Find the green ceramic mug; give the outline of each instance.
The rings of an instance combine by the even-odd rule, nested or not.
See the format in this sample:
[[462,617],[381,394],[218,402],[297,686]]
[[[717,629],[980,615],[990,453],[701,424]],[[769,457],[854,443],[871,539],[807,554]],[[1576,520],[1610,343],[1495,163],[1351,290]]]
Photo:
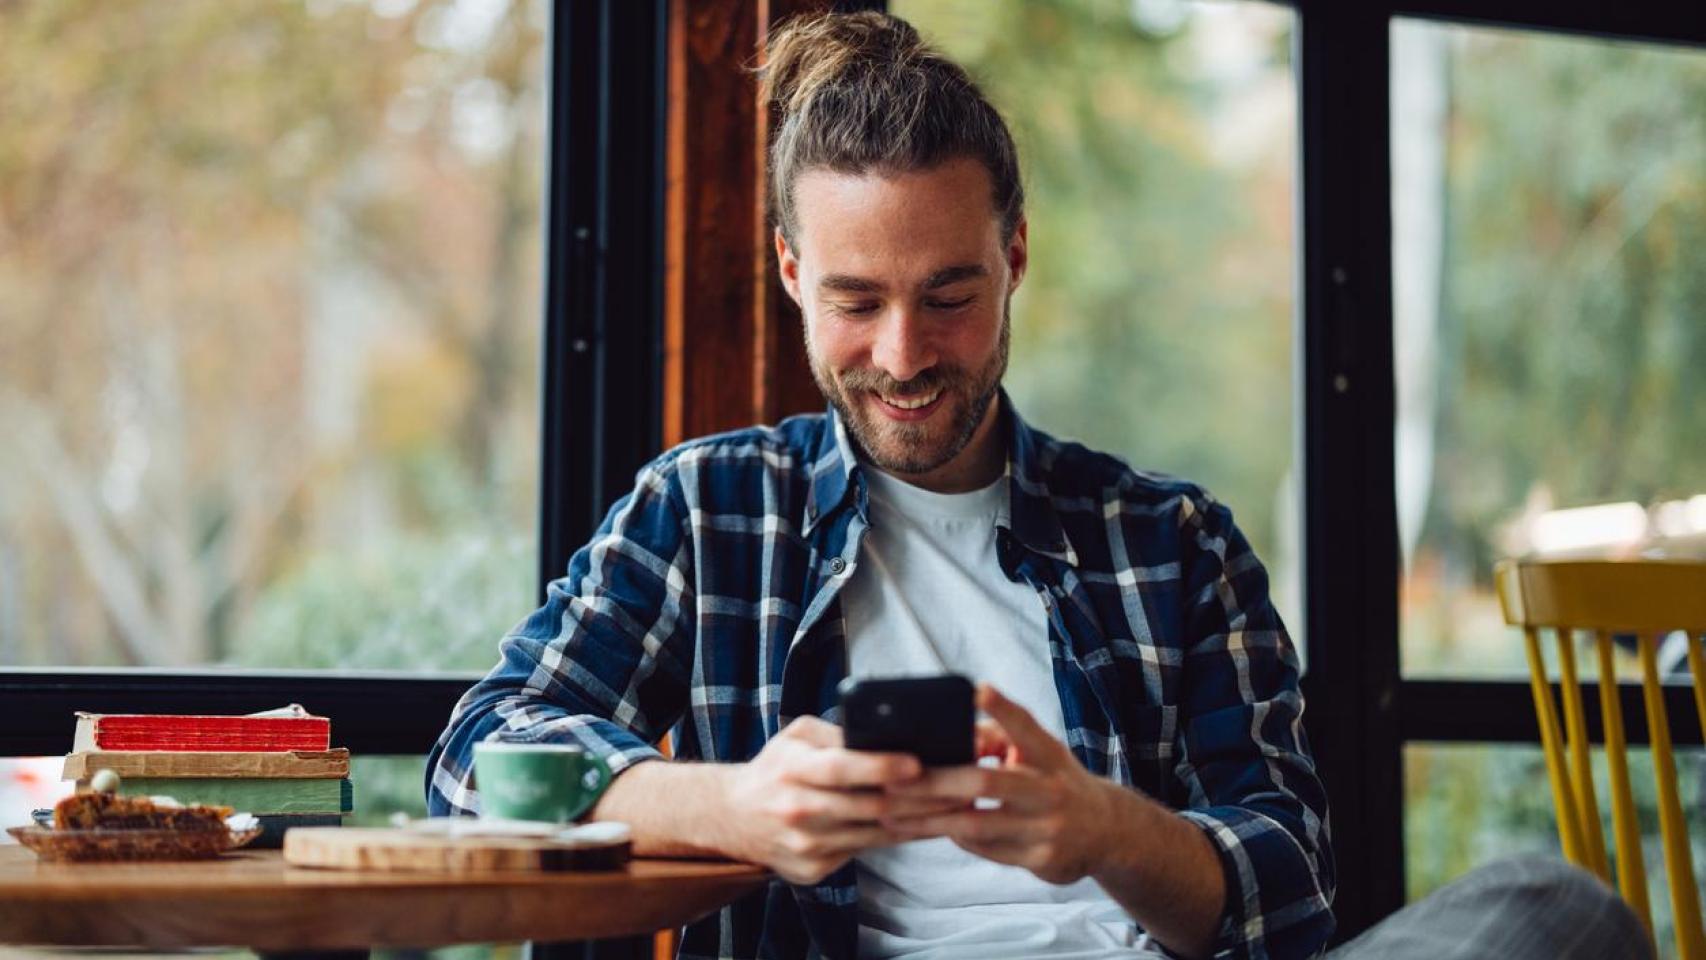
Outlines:
[[563,823],[572,822],[590,810],[612,780],[612,772],[603,760],[578,746],[565,744],[484,741],[474,744],[475,777],[483,816],[506,819]]

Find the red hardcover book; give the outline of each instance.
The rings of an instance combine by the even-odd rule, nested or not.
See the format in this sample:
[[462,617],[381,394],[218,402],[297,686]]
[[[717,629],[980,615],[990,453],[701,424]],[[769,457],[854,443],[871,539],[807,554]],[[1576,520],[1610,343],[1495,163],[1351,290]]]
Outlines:
[[324,751],[330,749],[330,719],[312,715],[296,704],[287,709],[246,716],[111,714],[78,713],[73,751],[97,750],[118,751],[235,751],[240,752],[297,750]]

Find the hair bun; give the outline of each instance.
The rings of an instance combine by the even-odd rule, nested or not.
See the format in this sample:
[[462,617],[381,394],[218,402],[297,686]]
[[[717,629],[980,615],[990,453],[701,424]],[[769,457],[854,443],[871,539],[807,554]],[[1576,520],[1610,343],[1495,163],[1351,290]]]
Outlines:
[[787,114],[800,112],[820,90],[863,73],[892,71],[929,52],[915,28],[904,21],[882,13],[867,11],[847,14],[807,14],[794,17],[776,30],[766,42],[766,62],[759,68],[765,101]]

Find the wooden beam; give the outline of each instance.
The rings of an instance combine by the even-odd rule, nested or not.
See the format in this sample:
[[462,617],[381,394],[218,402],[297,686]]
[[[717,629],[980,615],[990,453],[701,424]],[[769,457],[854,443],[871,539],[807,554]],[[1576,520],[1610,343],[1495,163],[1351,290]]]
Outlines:
[[670,446],[689,438],[748,425],[754,420],[753,371],[757,279],[753,244],[762,220],[757,206],[756,79],[747,68],[759,39],[757,11],[752,0],[672,0],[669,27],[669,94],[666,183],[664,444]]
[[[762,241],[763,275],[762,294],[757,303],[758,348],[763,361],[757,377],[756,395],[760,419],[770,423],[793,414],[823,410],[826,404],[811,375],[805,347],[803,321],[798,308],[788,296],[780,280],[771,228],[766,220]],[[759,0],[764,9],[761,17],[766,31],[792,17],[829,8],[828,0]],[[779,120],[769,111],[761,111],[760,141],[760,211],[764,210],[769,190],[764,159],[770,126]]]
[[820,409],[824,403],[809,374],[799,313],[780,285],[766,212],[765,153],[772,119],[759,103],[754,67],[769,27],[784,17],[829,6],[820,0],[672,0],[669,25],[664,344],[664,440],[666,447],[693,437],[775,420],[792,413]]

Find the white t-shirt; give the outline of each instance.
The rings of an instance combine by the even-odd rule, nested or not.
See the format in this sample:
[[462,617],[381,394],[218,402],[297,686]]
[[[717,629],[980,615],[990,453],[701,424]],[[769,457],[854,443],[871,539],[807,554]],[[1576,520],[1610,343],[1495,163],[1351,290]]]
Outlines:
[[[1008,480],[965,494],[941,494],[912,486],[866,465],[871,526],[861,544],[858,564],[842,593],[851,675],[861,677],[959,673],[994,685],[1063,741],[1066,727],[1053,677],[1045,607],[1029,584],[1007,580],[996,557],[996,526],[1007,523]],[[1049,884],[1022,868],[997,864],[961,850],[948,839],[931,839],[870,851],[856,858],[859,889],[859,956],[881,958],[925,956],[938,960],[1009,957],[1098,958],[1160,956],[1124,910],[1090,878],[1068,885]]]

